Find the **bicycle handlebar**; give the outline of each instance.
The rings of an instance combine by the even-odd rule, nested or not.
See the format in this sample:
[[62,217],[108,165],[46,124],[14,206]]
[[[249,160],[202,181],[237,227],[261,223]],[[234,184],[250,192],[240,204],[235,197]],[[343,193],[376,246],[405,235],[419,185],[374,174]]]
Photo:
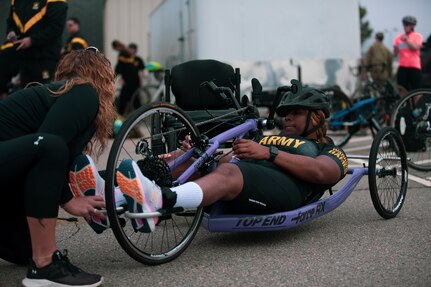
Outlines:
[[206,81],[201,84],[201,85],[207,88],[212,92],[219,96],[222,100],[224,104],[229,105],[233,103],[234,104],[236,109],[240,109],[240,106],[235,97],[231,89],[227,87],[219,87],[212,81]]

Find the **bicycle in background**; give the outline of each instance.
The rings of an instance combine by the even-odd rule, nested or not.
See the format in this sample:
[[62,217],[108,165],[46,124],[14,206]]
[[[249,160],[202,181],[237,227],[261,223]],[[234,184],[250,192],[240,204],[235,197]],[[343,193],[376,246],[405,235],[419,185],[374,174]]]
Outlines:
[[390,125],[399,131],[403,140],[407,153],[408,165],[416,170],[427,171],[431,171],[431,89],[420,89],[409,92],[406,96],[401,98],[396,104],[391,117]]
[[128,114],[132,113],[135,109],[134,106],[139,107],[145,104],[163,100],[164,96],[165,86],[164,76],[165,72],[160,63],[155,61],[151,61],[146,65],[146,69],[148,72],[148,74],[143,85],[136,90],[133,94],[130,103],[137,103],[135,104],[131,104],[129,108]]
[[333,138],[336,145],[343,146],[349,141],[352,136],[356,134],[362,129],[368,127],[374,137],[382,127],[389,125],[392,111],[399,97],[395,90],[388,87],[383,89],[377,89],[373,82],[370,82],[364,87],[362,96],[354,102],[344,93],[339,89],[334,88],[322,89],[329,97],[331,105],[331,116],[328,120],[328,135]]

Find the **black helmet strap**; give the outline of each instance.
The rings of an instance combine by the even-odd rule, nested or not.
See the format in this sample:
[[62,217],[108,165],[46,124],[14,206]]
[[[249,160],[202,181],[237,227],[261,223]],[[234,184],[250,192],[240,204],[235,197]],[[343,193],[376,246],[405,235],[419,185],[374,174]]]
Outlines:
[[306,137],[314,132],[320,128],[325,124],[325,119],[321,118],[319,124],[312,128],[313,129],[308,130],[309,125],[311,120],[311,116],[312,114],[311,110],[308,110],[308,113],[305,128],[304,126],[304,130],[301,135],[301,136]]

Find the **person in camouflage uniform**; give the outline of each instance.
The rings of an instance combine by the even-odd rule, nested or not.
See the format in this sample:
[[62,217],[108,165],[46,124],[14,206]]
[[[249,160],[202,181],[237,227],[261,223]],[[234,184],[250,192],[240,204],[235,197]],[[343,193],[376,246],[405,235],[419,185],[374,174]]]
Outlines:
[[392,52],[385,46],[383,42],[384,36],[382,32],[378,32],[375,36],[375,41],[373,45],[369,48],[365,56],[364,60],[364,64],[370,68],[371,75],[374,81],[383,84],[392,77],[392,67],[393,59]]

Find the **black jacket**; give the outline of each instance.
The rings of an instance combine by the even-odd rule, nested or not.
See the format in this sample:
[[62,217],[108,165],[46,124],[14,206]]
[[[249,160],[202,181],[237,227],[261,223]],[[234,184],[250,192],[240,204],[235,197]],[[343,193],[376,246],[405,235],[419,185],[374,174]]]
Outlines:
[[30,37],[32,41],[32,46],[22,51],[22,59],[44,59],[57,60],[60,58],[60,54],[62,43],[62,34],[65,26],[67,14],[67,5],[66,0],[42,0],[38,1],[22,0],[11,0],[11,5],[8,19],[7,20],[7,33],[14,30],[20,40],[25,37]]
[[80,32],[78,32],[69,36],[69,38],[68,38],[65,46],[64,53],[69,53],[74,50],[78,50],[87,48],[88,46],[88,44],[84,37],[82,36]]

